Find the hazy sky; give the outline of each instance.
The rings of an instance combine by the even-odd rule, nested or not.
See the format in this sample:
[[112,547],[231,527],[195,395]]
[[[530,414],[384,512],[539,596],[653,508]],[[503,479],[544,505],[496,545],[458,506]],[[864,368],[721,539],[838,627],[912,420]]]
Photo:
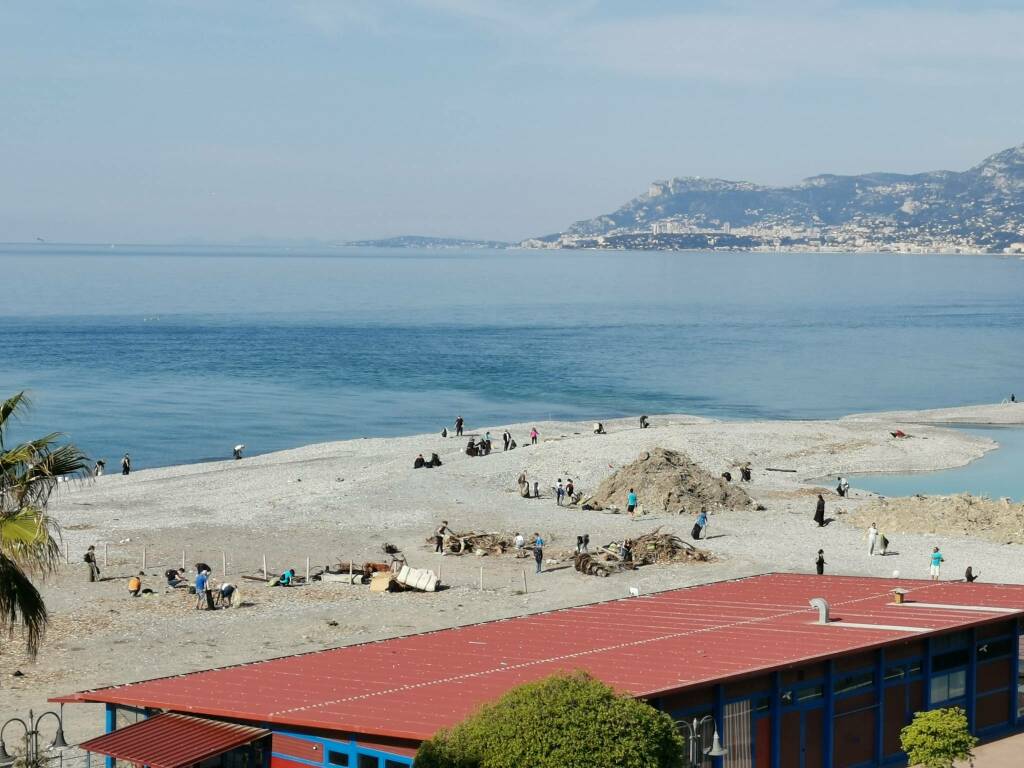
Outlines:
[[515,239],[560,230],[573,221],[613,210],[658,177],[701,175],[783,184],[820,172],[911,171],[967,168],[992,152],[1024,142],[1024,3],[924,1],[578,2],[503,0],[3,0],[0,11],[0,240],[63,240],[117,242],[230,241],[247,237],[338,239],[414,233]]

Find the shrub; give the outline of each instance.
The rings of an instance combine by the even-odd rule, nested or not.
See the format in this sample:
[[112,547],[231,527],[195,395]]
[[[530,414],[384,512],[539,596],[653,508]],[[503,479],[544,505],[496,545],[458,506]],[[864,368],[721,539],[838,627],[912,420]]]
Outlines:
[[902,729],[900,736],[902,749],[907,755],[909,765],[925,768],[952,768],[954,761],[972,758],[972,748],[977,744],[977,739],[971,735],[965,711],[960,708],[946,708],[916,713],[911,723]]
[[415,764],[419,768],[601,768],[682,768],[684,742],[670,717],[645,703],[616,693],[613,689],[584,673],[558,675],[518,687],[451,730],[441,731],[420,747]]

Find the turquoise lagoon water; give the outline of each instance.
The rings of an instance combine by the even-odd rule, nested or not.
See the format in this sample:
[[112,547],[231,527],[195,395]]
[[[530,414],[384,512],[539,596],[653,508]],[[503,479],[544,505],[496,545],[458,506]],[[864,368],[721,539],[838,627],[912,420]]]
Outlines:
[[965,431],[995,440],[1000,447],[966,466],[947,470],[900,474],[867,474],[850,476],[850,484],[886,496],[906,496],[915,494],[941,495],[965,492],[997,498],[1008,497],[1015,500],[1024,500],[1024,429],[1003,427],[969,427]]
[[114,463],[128,449],[139,468],[227,456],[237,441],[258,453],[324,440],[437,431],[461,412],[469,426],[551,418],[589,419],[642,413],[687,412],[723,418],[820,418],[867,410],[934,407],[998,401],[1012,391],[1024,396],[1024,261],[991,257],[840,254],[501,251],[0,245],[0,394],[29,388],[37,405],[19,435],[63,430],[93,456]]

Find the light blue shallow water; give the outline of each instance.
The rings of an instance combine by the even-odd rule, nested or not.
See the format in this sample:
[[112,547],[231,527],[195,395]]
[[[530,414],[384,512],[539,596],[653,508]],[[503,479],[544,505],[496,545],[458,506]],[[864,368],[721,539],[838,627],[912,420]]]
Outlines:
[[867,410],[935,407],[1001,400],[1010,391],[1024,392],[1024,260],[982,257],[839,254],[654,253],[629,252],[297,250],[242,248],[40,246],[0,246],[4,282],[0,307],[0,394],[29,388],[38,405],[21,433],[64,430],[93,456],[113,462],[127,449],[140,467],[226,456],[235,442],[245,442],[252,453],[347,437],[438,431],[461,412],[470,425],[558,417],[583,419],[675,411],[730,418],[817,418]]
[[1016,500],[1024,500],[1024,429],[999,427],[971,427],[964,429],[972,434],[988,437],[1000,444],[998,449],[963,467],[941,471],[898,474],[868,474],[850,476],[850,484],[886,496],[904,496],[916,494],[941,495],[965,492],[997,498],[1006,497]]

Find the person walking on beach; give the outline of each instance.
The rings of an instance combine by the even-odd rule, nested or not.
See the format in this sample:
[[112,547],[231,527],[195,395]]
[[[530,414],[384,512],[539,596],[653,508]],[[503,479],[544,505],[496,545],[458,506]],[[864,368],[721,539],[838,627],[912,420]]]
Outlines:
[[446,534],[451,534],[451,530],[448,526],[448,521],[443,519],[435,532],[434,538],[435,542],[435,553],[442,553],[443,556],[447,554],[444,550],[444,539]]
[[539,533],[540,532],[534,532],[534,540],[532,544],[536,566],[536,573],[542,573],[543,555],[543,550],[544,542]]
[[128,476],[131,471],[131,461],[130,456],[127,452],[122,459],[121,463],[122,473],[123,476]]
[[539,435],[539,433],[536,428],[537,427],[532,427],[530,432],[531,444],[536,446]]
[[105,466],[105,462],[102,458],[96,461],[93,471],[93,477],[99,477],[104,474]]
[[100,570],[97,565],[94,545],[90,545],[84,556],[84,561],[87,565],[89,582],[96,582],[99,578]]
[[633,488],[630,488],[627,497],[627,512],[633,517],[637,507],[637,496]]
[[533,498],[540,498],[539,489],[539,482],[534,480],[533,487]]
[[816,561],[816,571],[817,575],[824,575],[824,567],[826,564],[824,557],[823,549],[819,549]]
[[502,435],[503,441],[503,450],[508,451],[512,439],[509,431],[505,430]]
[[565,492],[562,482],[561,478],[559,478],[557,483],[556,490],[556,503],[559,507],[563,504],[563,500]]
[[571,478],[568,478],[566,482],[565,491],[566,495],[571,503],[574,492],[574,484]]
[[708,520],[706,510],[701,509],[691,532],[692,539],[699,540],[704,532],[706,539],[706,531]]
[[816,510],[814,516],[814,521],[817,523],[818,527],[825,527],[825,502],[822,495],[818,494],[816,506]]
[[971,566],[967,566],[965,573],[965,583],[972,583],[977,580],[980,575],[980,573],[975,574]]
[[938,546],[935,546],[930,557],[930,577],[932,581],[938,581],[940,576],[941,563],[945,561]]
[[868,542],[868,552],[869,556],[874,555],[875,544],[878,536],[878,530],[875,523],[872,522],[866,534],[866,538]]
[[456,436],[459,437],[463,435],[464,420],[462,416],[458,415],[455,421],[455,426]]

